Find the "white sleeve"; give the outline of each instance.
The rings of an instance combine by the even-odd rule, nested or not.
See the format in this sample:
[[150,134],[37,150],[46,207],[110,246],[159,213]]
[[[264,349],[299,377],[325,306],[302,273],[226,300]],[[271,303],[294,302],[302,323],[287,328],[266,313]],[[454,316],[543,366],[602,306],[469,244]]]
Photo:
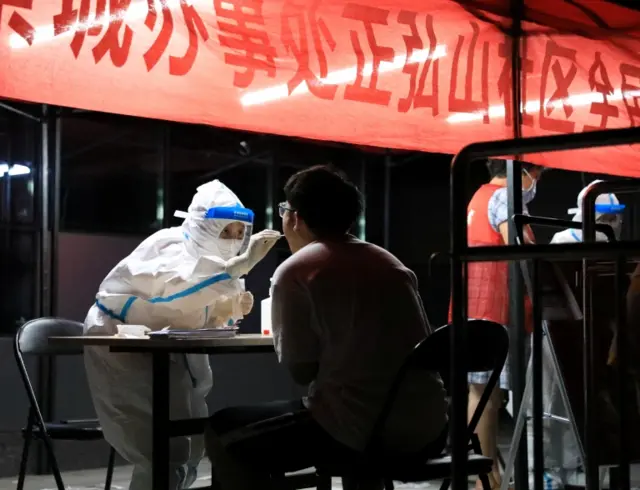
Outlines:
[[[136,267],[124,265],[120,273],[106,280],[96,298],[98,307],[110,316],[122,322],[131,324],[170,323],[172,319],[190,316],[201,313],[203,317],[216,316],[215,305],[217,299],[223,296],[234,297],[243,290],[239,280],[233,278],[218,265],[216,271],[213,263],[201,257],[195,264],[186,262],[171,270],[155,270],[151,268],[142,268],[138,271]],[[114,294],[113,291],[123,290],[122,284],[127,284],[130,291],[150,291],[149,297],[141,297],[130,294]],[[192,328],[202,328],[201,322]]]

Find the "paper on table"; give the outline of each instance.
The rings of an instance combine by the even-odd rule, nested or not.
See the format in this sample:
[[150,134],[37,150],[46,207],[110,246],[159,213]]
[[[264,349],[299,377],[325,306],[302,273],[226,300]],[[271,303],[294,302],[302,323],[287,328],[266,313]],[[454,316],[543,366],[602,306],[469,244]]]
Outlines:
[[120,324],[122,325],[117,325],[118,333],[114,336],[125,338],[141,338],[146,337],[151,330],[147,327],[143,325],[124,325]]
[[235,326],[233,327],[198,329],[174,329],[166,328],[161,331],[148,333],[150,337],[159,338],[165,337],[174,338],[227,338],[236,336],[239,329]]

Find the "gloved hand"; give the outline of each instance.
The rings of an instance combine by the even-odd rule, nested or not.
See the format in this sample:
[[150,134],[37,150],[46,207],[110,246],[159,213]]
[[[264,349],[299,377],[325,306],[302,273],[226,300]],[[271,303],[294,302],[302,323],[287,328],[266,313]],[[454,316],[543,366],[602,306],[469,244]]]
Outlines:
[[232,317],[234,310],[234,301],[230,298],[226,296],[220,296],[209,310],[209,314],[214,327],[226,327],[228,320]]
[[226,272],[233,277],[240,277],[249,273],[257,263],[263,259],[275,244],[282,236],[281,232],[266,229],[251,236],[248,248],[246,252],[227,261],[226,266]]
[[240,295],[240,308],[243,316],[247,315],[251,312],[254,305],[254,298],[251,292],[245,292]]
[[251,236],[247,252],[248,257],[250,262],[253,264],[252,267],[264,258],[282,235],[277,231],[267,229]]

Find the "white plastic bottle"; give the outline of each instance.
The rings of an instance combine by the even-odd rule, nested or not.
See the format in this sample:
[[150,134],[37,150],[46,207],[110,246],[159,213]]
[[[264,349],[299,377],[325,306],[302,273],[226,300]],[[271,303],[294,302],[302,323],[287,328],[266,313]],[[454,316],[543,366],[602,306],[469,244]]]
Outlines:
[[[261,332],[263,336],[272,336],[271,313],[271,286],[269,292],[269,297],[268,297],[261,301]],[[270,284],[272,283],[272,279],[270,277]]]

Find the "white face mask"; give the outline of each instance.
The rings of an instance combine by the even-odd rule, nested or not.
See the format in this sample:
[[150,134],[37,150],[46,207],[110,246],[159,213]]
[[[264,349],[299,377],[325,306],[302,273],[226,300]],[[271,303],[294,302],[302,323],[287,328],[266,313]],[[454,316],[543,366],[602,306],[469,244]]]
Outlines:
[[244,239],[219,239],[217,242],[217,246],[220,253],[222,259],[226,261],[238,255],[244,244]]
[[535,198],[537,187],[537,180],[531,176],[531,175],[527,170],[523,169],[522,171],[531,181],[531,185],[526,189],[522,188],[522,194],[524,204],[528,204]]

